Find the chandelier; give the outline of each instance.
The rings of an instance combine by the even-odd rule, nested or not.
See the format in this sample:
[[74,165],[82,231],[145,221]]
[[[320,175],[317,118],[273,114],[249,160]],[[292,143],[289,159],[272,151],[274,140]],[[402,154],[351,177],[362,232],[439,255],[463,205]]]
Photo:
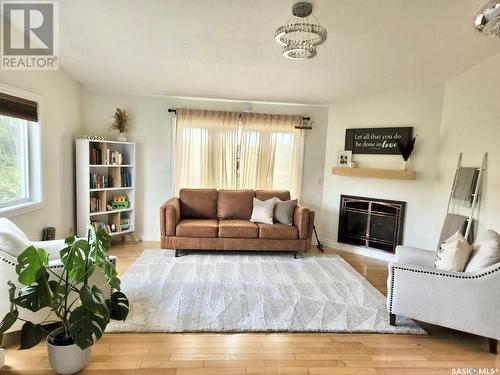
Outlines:
[[[292,15],[286,25],[279,27],[275,33],[275,39],[280,45],[284,46],[282,53],[284,57],[294,60],[302,60],[312,58],[317,55],[316,47],[324,42],[327,37],[327,31],[324,27],[320,25],[316,17],[312,13],[312,4],[307,2],[298,2],[292,8]],[[310,22],[308,17],[312,15],[315,22]]]
[[485,34],[495,36],[500,36],[500,0],[493,0],[495,1],[490,1],[484,6],[480,10],[476,15],[474,25],[477,30]]

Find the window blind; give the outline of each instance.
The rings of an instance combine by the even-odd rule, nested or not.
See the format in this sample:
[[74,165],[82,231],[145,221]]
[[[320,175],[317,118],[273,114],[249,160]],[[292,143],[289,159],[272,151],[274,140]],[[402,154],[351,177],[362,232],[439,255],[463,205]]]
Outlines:
[[17,118],[35,122],[38,122],[38,106],[37,102],[26,99],[13,96],[4,93],[0,93],[0,115],[3,115]]

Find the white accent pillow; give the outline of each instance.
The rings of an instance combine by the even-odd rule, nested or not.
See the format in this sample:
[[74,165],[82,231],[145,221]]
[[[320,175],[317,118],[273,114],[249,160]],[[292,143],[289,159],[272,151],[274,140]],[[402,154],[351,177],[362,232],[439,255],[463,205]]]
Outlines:
[[17,231],[14,231],[10,228],[0,226],[0,250],[6,253],[15,258],[17,258],[25,249],[31,245],[29,241],[25,236],[21,236]]
[[472,251],[472,247],[465,239],[461,233],[457,231],[457,232],[445,241],[440,247],[436,254],[435,263],[435,268],[441,270],[459,272],[463,272],[466,264]]
[[271,198],[265,201],[262,201],[256,198],[253,198],[253,209],[250,221],[256,223],[273,224],[273,215],[275,203],[275,198]]
[[488,230],[480,235],[476,241],[472,244],[472,254],[468,263],[465,269],[466,272],[473,272],[490,266],[496,263],[500,262],[500,235],[493,230]]

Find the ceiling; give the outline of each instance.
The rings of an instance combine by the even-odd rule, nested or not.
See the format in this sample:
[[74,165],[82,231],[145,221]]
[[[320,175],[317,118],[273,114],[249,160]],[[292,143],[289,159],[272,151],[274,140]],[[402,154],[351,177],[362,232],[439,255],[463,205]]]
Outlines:
[[383,91],[413,87],[445,81],[500,52],[500,40],[484,36],[474,30],[472,25],[473,15],[487,0],[315,0],[313,12],[328,31],[328,40],[318,48],[318,56],[308,61],[290,61],[281,56],[280,49],[273,37],[275,29],[288,20],[294,1],[282,0],[65,0],[60,2],[60,64],[86,87],[107,91],[127,93],[318,104],[329,104],[339,100]]

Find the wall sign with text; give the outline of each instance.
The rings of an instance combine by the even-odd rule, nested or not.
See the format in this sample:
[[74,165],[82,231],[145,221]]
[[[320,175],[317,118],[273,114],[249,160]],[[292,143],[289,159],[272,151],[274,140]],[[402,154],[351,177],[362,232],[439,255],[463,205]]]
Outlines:
[[397,144],[397,140],[404,143],[411,139],[413,134],[413,127],[383,127],[381,128],[354,128],[346,129],[345,142],[345,150],[350,150],[354,154],[400,154]]

